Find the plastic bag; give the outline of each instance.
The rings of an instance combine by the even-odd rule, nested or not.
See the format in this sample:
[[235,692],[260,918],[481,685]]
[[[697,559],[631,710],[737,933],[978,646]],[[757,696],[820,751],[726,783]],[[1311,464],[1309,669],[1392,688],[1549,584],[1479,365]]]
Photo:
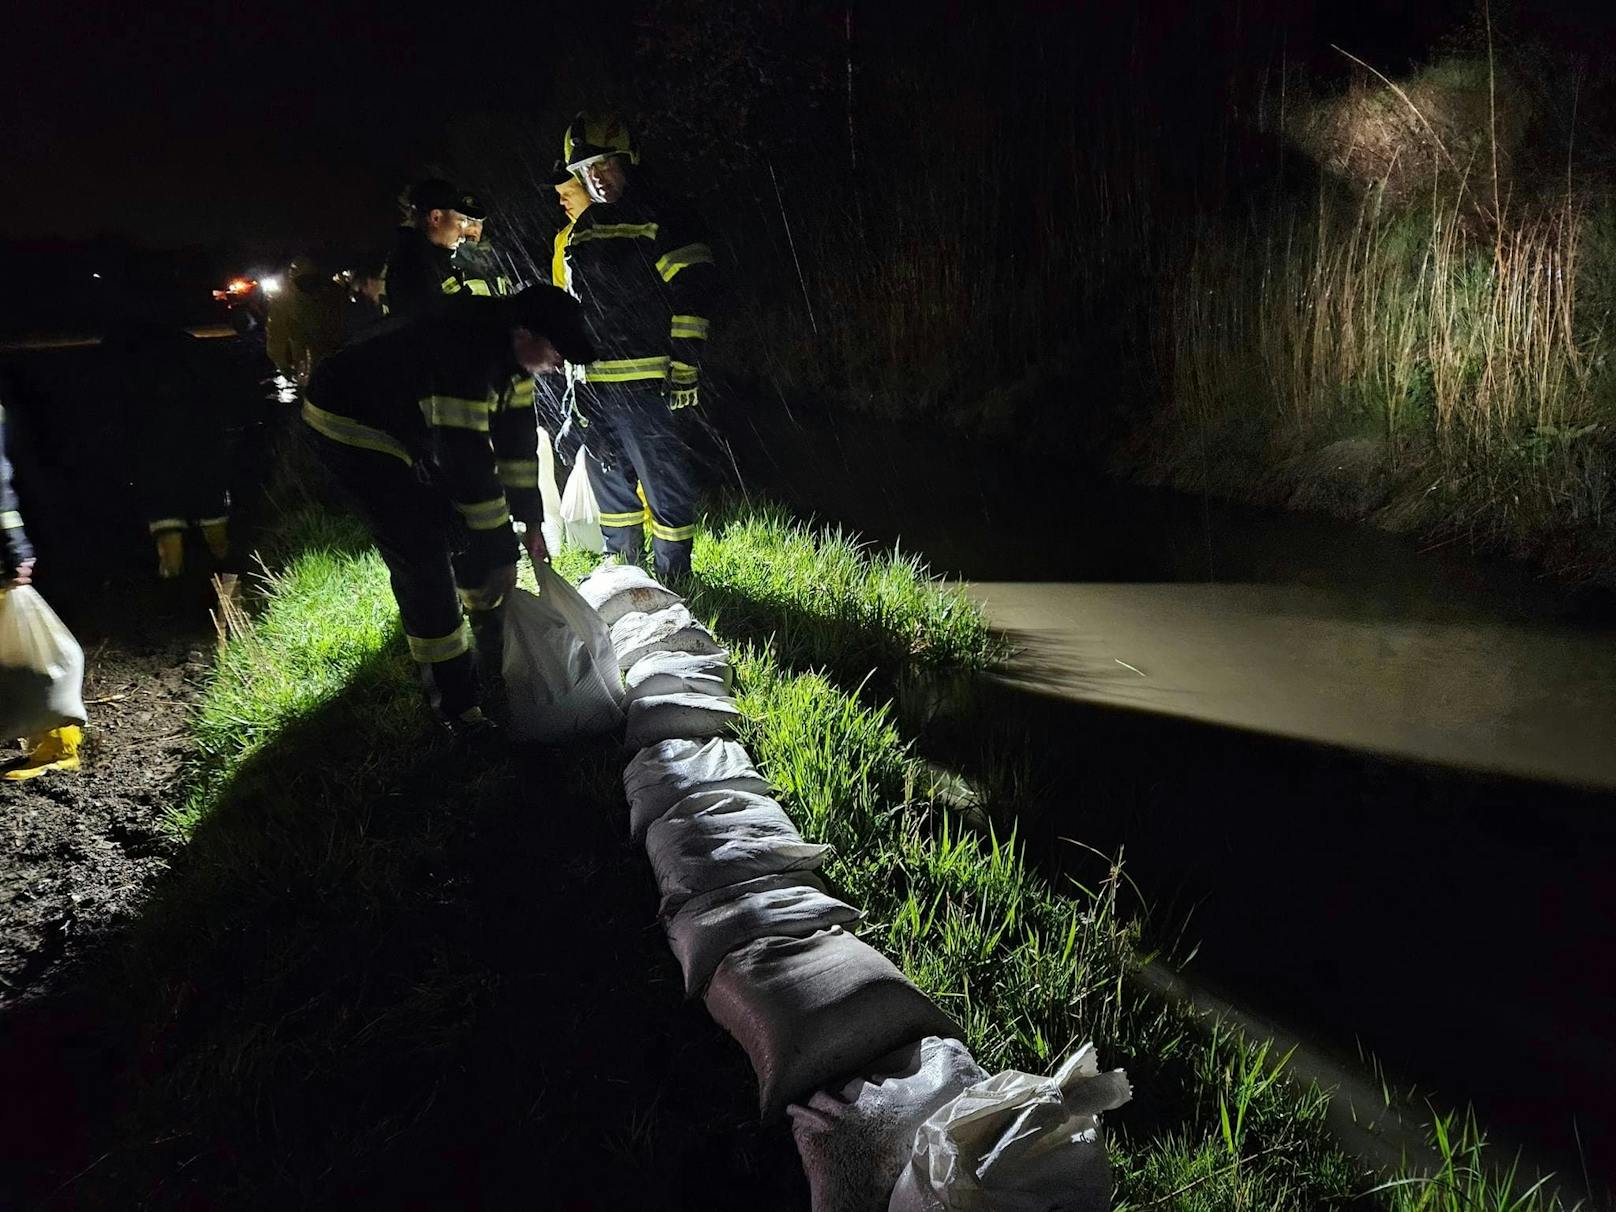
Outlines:
[[760,1110],[765,1121],[779,1117],[788,1103],[804,1100],[814,1091],[863,1071],[875,1060],[929,1035],[957,1038],[961,1029],[885,957],[837,926],[804,939],[766,938],[733,951],[717,968],[704,999],[708,1012],[746,1049],[759,1083]]
[[909,1163],[917,1130],[936,1110],[988,1076],[960,1041],[932,1036],[873,1063],[869,1075],[853,1079],[837,1091],[817,1090],[806,1103],[787,1107],[795,1140],[811,1190],[813,1212],[885,1212],[900,1172]]
[[759,876],[818,868],[831,855],[830,846],[805,842],[780,805],[767,797],[740,791],[698,792],[680,801],[673,810],[649,827],[645,844],[663,899],[660,913],[669,917],[692,896]]
[[658,583],[644,569],[632,564],[607,563],[598,568],[582,581],[578,587],[580,593],[599,613],[608,626],[615,624],[623,615],[635,612],[650,613],[680,602],[679,596]]
[[642,697],[680,693],[701,694],[727,699],[732,697],[732,671],[725,654],[698,654],[678,652],[657,652],[644,657],[631,666],[625,675],[625,702],[631,702]]
[[0,593],[0,738],[25,738],[65,725],[86,723],[82,692],[84,657],[79,643],[32,586],[23,586]]
[[737,948],[765,937],[805,937],[833,926],[844,926],[862,919],[863,912],[827,894],[817,880],[798,871],[752,879],[694,896],[663,924],[671,947],[683,970],[687,999],[702,993],[722,959]]
[[541,528],[547,550],[555,552],[562,550],[564,539],[564,522],[561,516],[561,495],[556,477],[555,455],[551,435],[544,427],[539,426],[538,434],[539,488],[543,510],[544,521]]
[[771,790],[744,748],[734,741],[721,738],[702,740],[674,738],[641,749],[625,768],[623,778],[626,797],[630,806],[630,837],[637,841],[643,838],[650,825],[691,794],[703,791],[742,790],[765,796]]
[[625,744],[631,750],[640,750],[669,739],[700,739],[716,737],[732,728],[740,718],[740,712],[730,699],[698,694],[672,694],[640,697],[628,706]]
[[699,655],[723,654],[723,650],[706,627],[695,621],[687,607],[681,602],[677,602],[651,613],[633,612],[623,615],[611,628],[612,641],[617,654],[621,670],[625,672],[652,653],[673,651]]
[[546,562],[537,566],[539,596],[517,589],[504,607],[504,644],[503,671],[509,702],[512,733],[517,739],[555,743],[578,737],[608,733],[622,723],[622,690],[606,626],[570,584]]
[[897,1182],[888,1208],[893,1212],[1100,1212],[1110,1207],[1111,1180],[1097,1117],[1124,1104],[1131,1098],[1131,1089],[1122,1070],[1100,1074],[1093,1044],[1085,1044],[1049,1078],[1009,1070],[973,1085],[929,1116],[916,1132],[910,1159]]
[[588,477],[586,451],[580,450],[561,497],[559,514],[562,522],[563,546],[571,546],[597,553],[605,552],[604,536],[600,524],[600,511]]

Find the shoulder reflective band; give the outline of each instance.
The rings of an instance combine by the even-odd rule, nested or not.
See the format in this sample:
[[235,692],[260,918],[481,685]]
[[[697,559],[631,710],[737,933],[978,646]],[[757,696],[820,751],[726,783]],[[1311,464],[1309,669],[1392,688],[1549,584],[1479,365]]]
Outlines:
[[698,367],[676,360],[671,360],[670,383],[676,387],[688,387],[696,385],[699,379]]
[[407,465],[413,465],[413,460],[403,443],[389,433],[322,409],[306,399],[302,409],[302,417],[310,427],[333,441],[390,455],[399,459]]
[[586,379],[590,382],[618,382],[648,380],[662,380],[666,378],[670,359],[666,356],[640,359],[606,360],[589,364],[585,369]]
[[594,240],[620,238],[635,238],[656,239],[659,228],[657,223],[645,224],[602,224],[574,232],[570,242],[575,245]]
[[463,621],[454,632],[438,637],[419,637],[406,634],[406,638],[412,658],[419,663],[438,663],[454,659],[470,650],[469,623]]
[[671,319],[671,334],[672,338],[705,339],[709,336],[709,319],[700,316],[675,314]]
[[502,495],[485,501],[472,503],[453,502],[454,507],[462,516],[470,529],[478,531],[494,530],[508,524],[510,520],[506,498]]
[[670,282],[681,269],[692,265],[713,263],[713,257],[710,247],[704,243],[691,243],[668,252],[658,259],[656,267],[663,280]]
[[13,510],[0,512],[0,529],[17,529],[23,527],[23,520],[20,512]]
[[462,282],[456,277],[452,276],[443,280],[440,286],[442,293],[447,294],[458,293],[462,288]]
[[630,527],[643,525],[647,517],[646,511],[643,509],[632,512],[626,513],[615,513],[601,512],[600,517],[600,523],[603,527],[612,528]]
[[[467,292],[473,295],[487,297],[492,297],[493,293],[485,279],[471,279],[464,282],[464,287]],[[448,293],[448,287],[445,292]]]
[[538,487],[540,465],[538,459],[510,460],[500,459],[496,463],[498,480],[504,487],[533,489]]
[[447,396],[432,395],[421,400],[419,406],[428,424],[435,427],[467,429],[486,433],[489,428],[490,401],[486,399],[477,400]]
[[652,532],[654,538],[675,542],[687,541],[693,538],[696,528],[694,524],[678,527],[665,526],[652,518]]
[[169,532],[186,530],[187,526],[186,520],[179,518],[165,518],[149,522],[148,527],[149,533],[155,536]]

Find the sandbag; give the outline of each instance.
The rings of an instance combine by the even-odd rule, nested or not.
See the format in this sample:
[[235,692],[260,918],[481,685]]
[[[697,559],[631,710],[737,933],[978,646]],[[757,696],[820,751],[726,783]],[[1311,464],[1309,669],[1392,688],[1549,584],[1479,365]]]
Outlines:
[[684,972],[686,997],[699,996],[723,958],[737,948],[765,937],[806,937],[831,926],[846,925],[862,919],[863,912],[827,894],[815,878],[797,872],[756,878],[726,887],[717,888],[689,899],[664,924],[668,941]]
[[36,589],[27,585],[0,591],[0,739],[28,738],[64,725],[82,725],[87,721],[82,695],[84,660],[80,645]]
[[600,523],[600,511],[588,477],[586,451],[580,449],[561,497],[560,512],[564,545],[598,553],[605,552],[605,542]]
[[656,582],[644,569],[632,564],[608,563],[596,569],[579,584],[579,592],[610,626],[627,613],[652,613],[679,602],[679,596]]
[[630,807],[630,836],[637,841],[642,840],[649,826],[682,799],[698,791],[740,790],[762,795],[771,790],[743,747],[734,741],[718,738],[703,740],[672,738],[641,749],[627,764],[623,777],[625,794]]
[[645,844],[662,897],[661,915],[670,917],[692,896],[759,876],[819,868],[832,852],[829,846],[805,842],[779,804],[764,796],[741,791],[698,792],[680,801],[671,811],[648,827]]
[[838,926],[806,938],[765,938],[736,950],[720,963],[704,997],[712,1018],[734,1036],[748,1054],[758,1080],[760,1112],[766,1122],[777,1118],[788,1103],[806,1100],[811,1093],[866,1069],[873,1060],[930,1035],[958,1038],[961,1029],[886,958]]
[[555,454],[551,434],[542,426],[538,426],[538,439],[539,487],[544,519],[541,525],[541,532],[548,551],[560,552],[564,544],[564,522],[561,515],[561,495],[556,476]]
[[671,694],[638,698],[628,706],[625,745],[631,750],[638,750],[674,738],[699,739],[716,737],[732,728],[741,716],[733,701],[700,694]]
[[696,654],[665,650],[645,656],[628,669],[625,675],[625,701],[630,702],[645,696],[681,693],[705,694],[717,697],[732,697],[732,671],[726,656],[722,654]]
[[966,1089],[988,1077],[960,1041],[932,1036],[874,1062],[868,1075],[855,1078],[839,1089],[816,1091],[805,1104],[791,1104],[787,1110],[812,1197],[812,1212],[885,1212],[898,1176],[910,1159],[917,1129],[927,1118]]
[[618,656],[621,670],[625,672],[640,660],[654,652],[671,651],[709,655],[724,652],[707,628],[696,622],[682,603],[676,603],[653,612],[632,612],[621,617],[611,628],[612,641]]
[[545,562],[536,567],[541,593],[536,596],[520,589],[514,590],[503,610],[504,639],[502,669],[507,691],[512,734],[517,740],[551,743],[610,732],[622,722],[621,688],[607,630],[597,615],[564,578]]
[[899,1176],[889,1203],[890,1212],[1102,1212],[1110,1207],[1111,1178],[1098,1123],[1099,1114],[1125,1104],[1132,1092],[1122,1070],[1100,1074],[1093,1044],[1084,1044],[1050,1079],[1010,1070],[979,1082],[933,1112],[916,1131],[909,1161]]

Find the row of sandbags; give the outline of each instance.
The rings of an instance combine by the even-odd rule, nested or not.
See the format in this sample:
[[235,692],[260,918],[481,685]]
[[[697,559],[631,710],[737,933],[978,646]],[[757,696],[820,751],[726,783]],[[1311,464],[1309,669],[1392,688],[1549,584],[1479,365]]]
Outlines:
[[690,997],[702,996],[709,1012],[746,1050],[758,1079],[760,1111],[766,1121],[788,1112],[818,1212],[1106,1208],[1111,1188],[1096,1117],[1130,1096],[1122,1072],[1099,1074],[1092,1047],[1086,1045],[1051,1079],[1011,1071],[989,1077],[969,1055],[957,1024],[883,956],[849,931],[863,914],[829,893],[815,874],[832,849],[803,839],[745,750],[727,735],[737,719],[728,656],[676,595],[633,566],[610,565],[585,580],[578,591],[607,624],[624,682],[628,760],[624,775],[631,837],[645,845],[661,895],[660,916]]

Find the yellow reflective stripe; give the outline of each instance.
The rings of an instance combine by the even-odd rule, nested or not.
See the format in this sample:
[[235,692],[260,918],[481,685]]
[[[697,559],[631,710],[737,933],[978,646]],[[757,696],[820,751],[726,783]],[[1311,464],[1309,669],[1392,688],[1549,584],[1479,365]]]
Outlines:
[[574,232],[570,242],[574,245],[597,239],[628,238],[640,238],[655,239],[659,229],[656,223],[644,224],[602,224]]
[[507,407],[516,408],[530,407],[533,403],[536,395],[536,381],[530,376],[520,376],[512,385],[507,400]]
[[709,336],[709,319],[700,316],[675,314],[671,319],[671,334],[672,338],[705,339]]
[[0,529],[16,529],[23,527],[23,520],[20,512],[12,510],[0,512]]
[[585,369],[586,379],[591,382],[616,382],[666,378],[670,359],[666,356],[652,358],[612,360],[604,360],[589,364]]
[[537,459],[523,460],[496,460],[497,475],[501,484],[507,487],[526,488],[537,488],[540,464]]
[[444,279],[440,286],[440,290],[445,294],[449,294],[458,293],[462,288],[462,282],[456,277],[451,277]]
[[678,527],[669,527],[657,522],[653,518],[652,523],[653,537],[662,539],[666,541],[684,541],[693,538],[696,528],[694,524]]
[[225,525],[229,522],[231,516],[228,514],[216,517],[199,519],[197,523],[200,527],[206,528]]
[[404,444],[391,434],[340,415],[322,409],[306,399],[302,409],[302,417],[309,426],[326,437],[337,442],[390,455],[399,459],[407,465],[413,465],[413,460]]
[[458,428],[484,432],[488,432],[491,403],[488,399],[477,400],[447,396],[432,395],[421,400],[419,406],[428,424],[437,427]]
[[713,263],[714,259],[710,247],[704,243],[692,243],[666,253],[656,261],[656,268],[664,280],[670,282],[680,270],[691,265]]
[[[473,295],[485,297],[492,297],[493,292],[485,279],[469,279],[464,284],[465,290]],[[446,286],[445,291],[449,293]]]
[[419,637],[406,634],[406,638],[412,658],[420,663],[438,663],[454,659],[471,650],[469,624],[463,621],[454,632],[438,637]]
[[552,284],[561,289],[569,289],[568,273],[565,255],[570,236],[573,231],[575,221],[569,221],[557,234],[554,241],[552,261]]
[[451,502],[464,519],[471,530],[483,531],[497,529],[509,523],[510,518],[506,498],[502,495],[485,501],[472,503]]
[[187,520],[179,518],[165,518],[149,522],[148,527],[149,533],[153,535],[176,530],[183,530],[187,528]]
[[647,515],[644,509],[630,513],[612,513],[602,512],[600,516],[600,522],[602,526],[611,527],[621,527],[641,525],[645,522]]
[[670,364],[671,368],[670,381],[675,387],[686,387],[696,385],[699,380],[699,372],[697,367],[673,359]]

